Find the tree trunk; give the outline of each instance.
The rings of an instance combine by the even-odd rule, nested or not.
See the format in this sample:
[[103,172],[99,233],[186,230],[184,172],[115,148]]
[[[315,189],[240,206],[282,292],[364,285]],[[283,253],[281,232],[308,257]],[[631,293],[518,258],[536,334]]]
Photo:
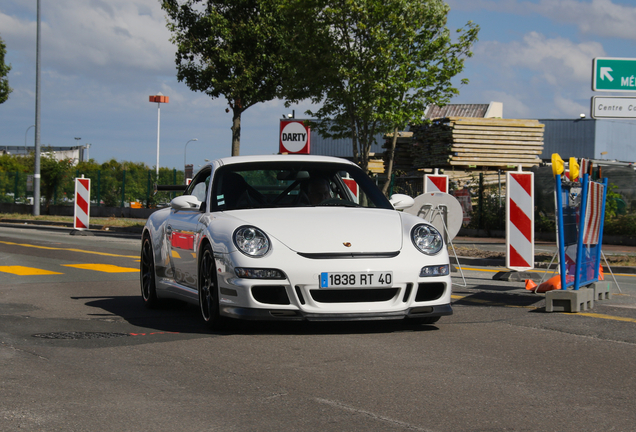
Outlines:
[[241,108],[236,106],[236,103],[233,108],[233,120],[231,129],[232,131],[232,151],[231,156],[239,156],[240,152],[240,144],[241,122],[241,115],[242,111]]
[[355,122],[352,120],[351,124],[352,138],[352,146],[353,162],[357,164],[359,163],[358,142],[358,135]]
[[389,155],[387,173],[387,179],[381,191],[386,195],[387,195],[390,183],[391,183],[391,179],[393,167],[394,154],[398,135],[398,128],[396,127],[393,132],[391,147],[389,151]]

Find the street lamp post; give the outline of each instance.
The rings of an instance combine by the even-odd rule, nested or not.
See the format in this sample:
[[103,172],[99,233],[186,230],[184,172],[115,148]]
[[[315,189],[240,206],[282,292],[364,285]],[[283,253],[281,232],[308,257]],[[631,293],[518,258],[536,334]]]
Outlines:
[[158,111],[158,115],[157,138],[157,153],[156,170],[157,180],[159,176],[159,165],[160,143],[160,107],[161,103],[169,103],[169,97],[161,94],[163,93],[159,93],[153,96],[153,95],[149,96],[149,102],[157,102]]
[[184,149],[184,174],[185,174],[186,156],[187,147],[188,143],[194,141],[198,141],[198,139],[196,138],[192,139],[190,139],[190,140],[186,142]]
[[40,216],[40,179],[41,175],[40,158],[40,146],[41,124],[40,117],[41,109],[40,105],[41,99],[40,89],[41,67],[40,62],[41,58],[41,15],[40,0],[37,0],[37,14],[36,37],[36,86],[35,109],[35,136],[34,159],[34,165],[33,196],[34,200],[33,211],[34,216]]

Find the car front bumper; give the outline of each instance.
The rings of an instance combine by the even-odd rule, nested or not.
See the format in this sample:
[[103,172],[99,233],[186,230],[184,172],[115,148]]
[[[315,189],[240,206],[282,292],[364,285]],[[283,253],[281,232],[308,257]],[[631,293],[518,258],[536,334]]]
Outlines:
[[415,307],[400,311],[360,313],[307,313],[297,309],[260,309],[225,306],[220,307],[221,313],[225,316],[233,318],[246,320],[281,321],[359,321],[382,320],[398,320],[408,318],[414,318],[416,319],[452,315],[453,312],[450,304],[445,304],[426,307]]

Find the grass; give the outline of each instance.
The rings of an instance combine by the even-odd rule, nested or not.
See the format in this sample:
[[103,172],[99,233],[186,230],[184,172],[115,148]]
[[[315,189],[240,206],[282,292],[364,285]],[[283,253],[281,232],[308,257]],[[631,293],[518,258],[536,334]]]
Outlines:
[[[100,225],[110,227],[143,227],[146,221],[145,219],[105,217],[90,217],[90,225]],[[28,220],[43,221],[65,223],[73,223],[73,216],[55,216],[45,215],[35,216],[27,214],[11,213],[0,213],[0,221],[5,220]]]

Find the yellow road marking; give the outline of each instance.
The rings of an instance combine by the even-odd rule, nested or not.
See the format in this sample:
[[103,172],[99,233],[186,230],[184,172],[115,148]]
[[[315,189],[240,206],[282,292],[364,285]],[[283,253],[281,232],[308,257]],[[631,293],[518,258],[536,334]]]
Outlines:
[[602,314],[590,313],[582,313],[578,312],[580,313],[576,313],[576,315],[586,316],[596,318],[614,320],[618,321],[631,322],[635,322],[636,324],[636,319],[632,318],[614,316]]
[[[474,271],[491,272],[497,272],[507,270],[505,269],[491,269],[477,268],[461,267],[463,271],[464,270]],[[452,264],[455,265],[457,264]]]
[[171,254],[172,258],[179,259],[181,258],[177,251],[171,250]]
[[80,269],[91,270],[109,273],[118,273],[135,272],[139,272],[139,269],[137,268],[122,267],[113,265],[105,264],[69,264],[63,266],[67,267],[78,268]]
[[0,244],[4,244],[11,245],[34,248],[48,250],[57,250],[75,252],[105,256],[114,257],[135,258],[139,258],[138,254],[134,256],[115,254],[100,252],[92,251],[80,249],[70,248],[64,248],[54,247],[40,246],[28,244],[15,243],[15,242],[0,241]]
[[56,272],[34,268],[22,266],[0,266],[0,272],[8,273],[21,276],[42,275],[47,275],[64,274],[62,273]]

